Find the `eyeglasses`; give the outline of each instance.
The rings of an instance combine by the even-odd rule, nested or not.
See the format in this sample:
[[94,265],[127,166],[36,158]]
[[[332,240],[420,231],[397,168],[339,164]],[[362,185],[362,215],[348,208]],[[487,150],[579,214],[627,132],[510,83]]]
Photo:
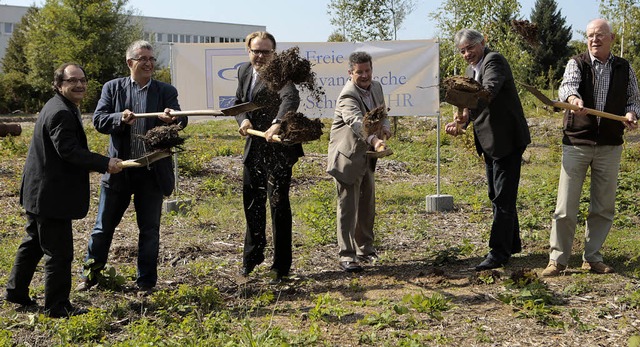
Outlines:
[[158,60],[154,57],[149,57],[151,58],[145,57],[142,57],[138,58],[129,58],[132,60],[137,61],[143,63],[151,62],[152,63],[156,63],[157,61]]
[[79,82],[82,84],[87,84],[88,82],[86,78],[79,78],[81,79],[75,78],[71,78],[67,79],[63,79],[63,81],[67,82],[74,85],[78,83]]
[[590,40],[601,40],[605,38],[606,34],[600,33],[590,33],[592,34],[588,34],[587,38]]
[[468,45],[467,46],[460,49],[459,48],[459,53],[464,55],[465,53],[475,47],[479,43],[476,43]]
[[273,53],[273,50],[256,50],[250,49],[249,51],[253,54],[257,56],[260,55],[267,56]]

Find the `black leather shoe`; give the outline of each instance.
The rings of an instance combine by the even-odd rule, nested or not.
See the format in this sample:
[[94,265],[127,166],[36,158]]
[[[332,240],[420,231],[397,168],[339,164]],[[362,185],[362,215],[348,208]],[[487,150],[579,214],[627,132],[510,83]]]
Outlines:
[[507,260],[503,261],[498,261],[492,258],[487,258],[484,260],[478,265],[475,268],[476,271],[480,271],[493,269],[503,267],[507,262]]
[[354,273],[361,272],[364,270],[362,266],[357,262],[349,261],[341,261],[340,260],[339,265],[345,272],[349,272]]
[[254,270],[256,265],[244,265],[241,271],[241,275],[245,277],[248,277],[253,270]]
[[27,297],[21,298],[17,298],[7,295],[6,294],[5,299],[6,301],[23,306],[33,306],[37,305],[37,303],[34,298]]
[[48,311],[47,315],[52,318],[67,318],[73,316],[80,315],[88,313],[88,310],[84,308],[76,307],[69,303],[60,309]]

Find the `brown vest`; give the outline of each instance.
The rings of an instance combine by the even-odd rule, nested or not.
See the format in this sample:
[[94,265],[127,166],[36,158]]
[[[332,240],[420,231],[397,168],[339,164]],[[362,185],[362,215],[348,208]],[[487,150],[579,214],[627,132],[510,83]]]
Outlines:
[[[623,143],[624,123],[602,117],[599,121],[596,115],[576,116],[567,109],[563,120],[564,130],[563,144],[570,145],[620,145]],[[627,89],[629,82],[629,64],[625,59],[614,56],[611,65],[610,83],[603,111],[614,114],[624,116],[627,102]],[[589,53],[583,53],[572,58],[577,62],[581,75],[581,80],[578,91],[584,101],[584,107],[595,108],[594,83],[594,70]]]

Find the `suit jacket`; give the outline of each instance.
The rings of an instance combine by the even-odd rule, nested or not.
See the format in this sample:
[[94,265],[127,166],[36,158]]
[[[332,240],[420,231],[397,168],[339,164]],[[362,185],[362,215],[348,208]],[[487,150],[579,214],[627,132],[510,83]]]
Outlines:
[[[366,152],[369,148],[362,124],[363,115],[369,111],[362,99],[355,84],[349,79],[339,95],[330,134],[328,153],[327,172],[341,182],[352,185],[356,178],[363,175],[368,165],[375,165],[375,160],[367,158]],[[375,106],[384,105],[384,97],[381,84],[373,80],[370,88]],[[385,126],[390,126],[387,118]]]
[[[477,109],[471,110],[471,119],[474,125],[474,134],[476,146],[479,155],[484,153],[492,159],[497,160],[510,154],[515,150],[525,148],[531,141],[529,130],[515,85],[511,69],[506,59],[500,54],[485,48],[484,56],[477,80],[491,93],[488,105],[482,105]],[[473,69],[469,65],[466,76],[473,77]]]
[[20,201],[27,212],[44,217],[67,220],[72,219],[80,219],[86,216],[89,208],[90,194],[90,187],[89,176],[90,171],[106,172],[109,162],[109,158],[89,151],[86,136],[80,118],[80,113],[76,105],[61,95],[57,93],[45,105],[41,111],[36,122],[23,173],[20,195]]
[[[274,119],[282,119],[285,114],[290,111],[296,112],[300,102],[299,93],[294,84],[290,82],[278,92],[270,91],[262,80],[258,80],[252,91],[251,96],[249,94],[253,71],[251,63],[247,62],[238,68],[238,87],[237,87],[235,104],[238,104],[251,101],[263,105],[263,108],[253,111],[240,114],[235,117],[239,126],[246,119],[250,120],[254,130],[265,131],[271,126]],[[299,157],[304,155],[301,144],[288,145],[284,145],[276,143],[270,143],[274,151],[282,153],[295,161]],[[263,138],[252,136],[248,136],[245,144],[243,162],[252,152],[252,148],[258,148],[253,144],[257,141],[266,142]]]
[[[126,109],[133,110],[131,95],[131,77],[124,77],[109,81],[103,87],[100,99],[94,113],[93,120],[94,126],[99,132],[110,135],[110,140],[108,152],[110,157],[116,157],[125,160],[130,159],[130,135],[131,127],[122,121],[122,112]],[[180,110],[177,90],[172,85],[151,79],[146,102],[146,112],[162,112],[166,108]],[[172,165],[172,161],[169,156],[150,165],[150,169],[154,171],[157,182],[165,196],[169,196],[172,192],[175,185],[175,178]],[[112,174],[107,173],[103,175],[102,182],[107,186],[115,190],[120,189],[125,183],[125,173]],[[157,126],[166,125],[166,123],[155,117],[137,119],[136,122],[144,122],[145,132]],[[188,121],[188,117],[180,117],[178,123],[186,128]]]

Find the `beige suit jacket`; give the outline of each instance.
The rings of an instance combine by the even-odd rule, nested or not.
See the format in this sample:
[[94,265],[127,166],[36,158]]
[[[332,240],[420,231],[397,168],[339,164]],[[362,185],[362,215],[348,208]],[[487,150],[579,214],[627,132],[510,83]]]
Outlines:
[[[363,115],[368,111],[354,83],[350,79],[345,85],[338,98],[330,135],[328,150],[327,172],[341,182],[352,185],[356,178],[363,175],[371,160],[367,158],[366,152],[370,147],[366,140],[362,124]],[[370,89],[373,97],[374,107],[384,105],[384,97],[381,84],[373,80]],[[387,118],[385,126],[390,126]]]

